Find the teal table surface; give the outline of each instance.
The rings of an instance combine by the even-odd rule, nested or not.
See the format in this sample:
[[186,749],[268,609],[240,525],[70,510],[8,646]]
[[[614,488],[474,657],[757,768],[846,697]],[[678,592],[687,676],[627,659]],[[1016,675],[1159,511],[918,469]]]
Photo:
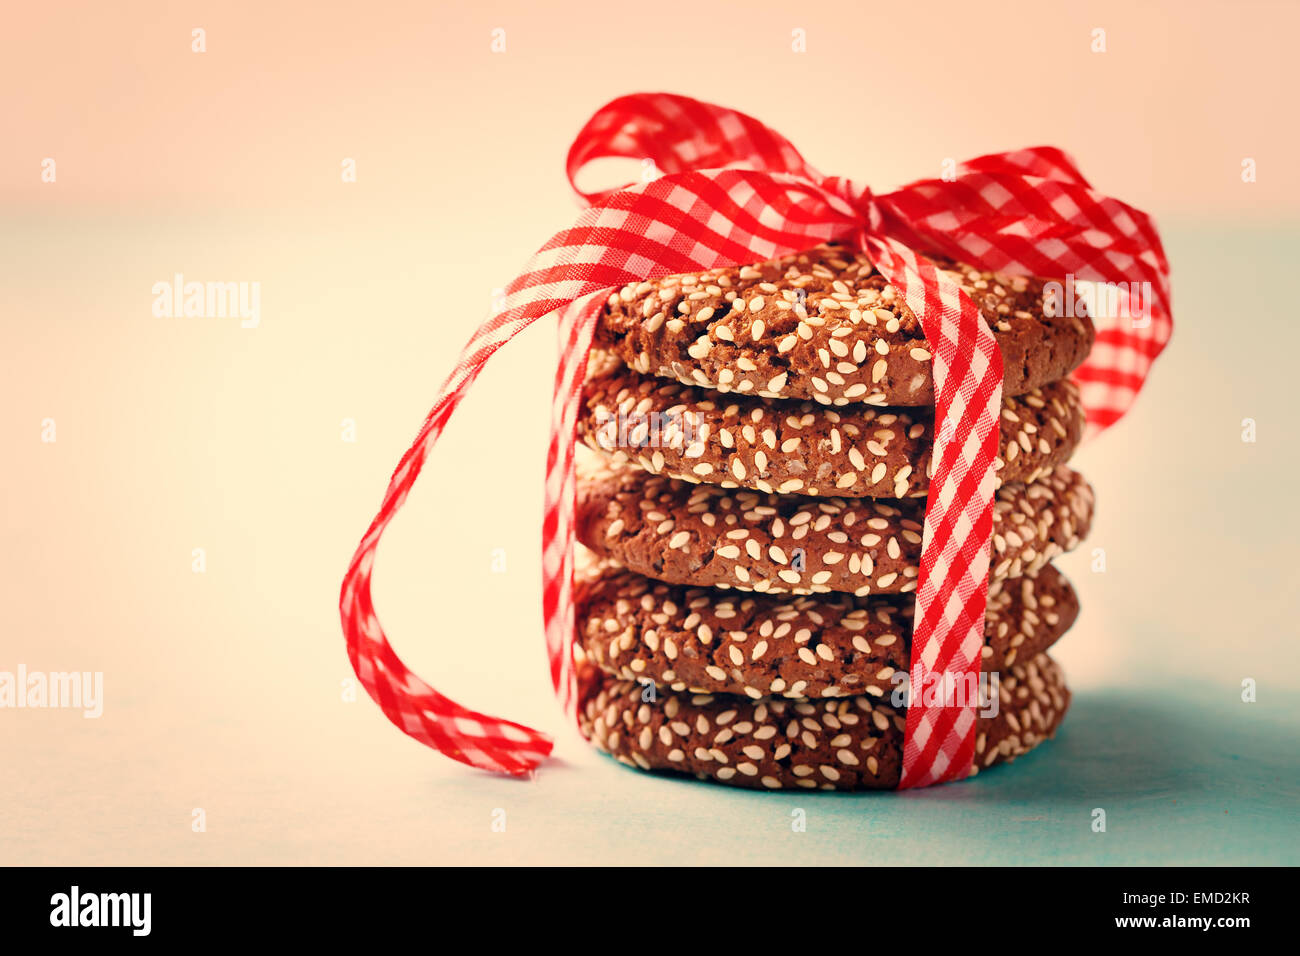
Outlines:
[[[1295,864],[1300,862],[1300,776],[1294,700],[1281,720],[1274,709],[1238,702],[1208,703],[1205,695],[1189,697],[1170,692],[1101,691],[1077,695],[1068,720],[1054,741],[1009,766],[994,768],[960,784],[904,794],[719,795],[715,789],[688,781],[643,783],[646,804],[692,802],[696,814],[718,813],[720,826],[749,831],[749,839],[717,838],[736,843],[728,862],[788,862],[999,865],[1040,864],[1132,865],[1141,864]],[[793,831],[793,809],[806,811],[806,832]],[[649,810],[644,825],[658,829],[665,822]],[[1104,810],[1104,833],[1093,825]]]

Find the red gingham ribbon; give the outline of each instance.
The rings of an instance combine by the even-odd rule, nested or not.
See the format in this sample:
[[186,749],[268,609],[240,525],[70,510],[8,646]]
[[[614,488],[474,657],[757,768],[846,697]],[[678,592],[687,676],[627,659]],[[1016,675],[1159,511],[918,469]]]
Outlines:
[[[574,436],[588,354],[601,306],[610,293],[630,282],[779,258],[833,239],[855,242],[905,297],[932,348],[935,389],[934,473],[927,507],[912,648],[912,669],[957,678],[979,674],[1003,369],[998,349],[974,302],[917,250],[928,250],[989,271],[1095,281],[1151,283],[1144,322],[1096,316],[1097,346],[1075,375],[1093,431],[1110,425],[1126,411],[1172,331],[1167,261],[1150,217],[1092,189],[1065,153],[1047,146],[985,156],[959,165],[952,180],[927,179],[880,196],[844,178],[821,176],[779,133],[737,111],[670,94],[633,94],[607,104],[582,128],[567,157],[570,183],[590,160],[615,156],[650,162],[658,178],[617,190],[580,195],[590,203],[571,227],[554,235],[506,288],[505,304],[472,335],[409,451],[403,457],[343,580],[340,607],[349,656],[358,678],[394,725],[427,745],[474,767],[513,774],[528,773],[551,753],[553,740],[541,731],[477,712],[448,699],[406,668],[390,646],[374,611],[369,587],[375,550],[455,409],[495,350],[539,318],[559,313],[560,345],[547,469],[543,535],[544,617],[552,682],[566,712],[574,713],[580,696],[573,659]],[[914,695],[907,710],[902,787],[920,786],[964,776],[972,763],[976,702],[930,704]]]

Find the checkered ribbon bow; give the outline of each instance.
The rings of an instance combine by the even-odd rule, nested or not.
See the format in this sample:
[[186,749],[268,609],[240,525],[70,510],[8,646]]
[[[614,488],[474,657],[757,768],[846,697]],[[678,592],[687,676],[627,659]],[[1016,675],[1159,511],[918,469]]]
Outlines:
[[[999,349],[975,304],[918,249],[944,255],[983,270],[1100,282],[1150,283],[1144,318],[1097,318],[1097,344],[1076,375],[1093,432],[1116,421],[1132,401],[1172,330],[1167,261],[1150,217],[1093,189],[1064,152],[1047,146],[985,156],[958,165],[944,179],[925,179],[880,196],[843,178],[822,176],[778,133],[743,113],[673,94],[633,94],[607,104],[581,129],[567,157],[569,180],[588,205],[572,226],[549,239],[506,289],[504,305],[475,331],[391,480],[380,510],[357,548],[342,585],[340,608],[351,663],[360,681],[394,724],[423,743],[471,766],[512,774],[526,774],[550,754],[554,742],[543,732],[468,709],[442,695],[401,663],[373,611],[370,582],[375,551],[453,412],[496,350],[538,319],[558,313],[561,348],[555,386],[543,529],[544,616],[551,677],[566,712],[573,713],[582,696],[573,656],[574,437],[587,359],[600,309],[610,293],[630,282],[774,259],[835,239],[855,243],[903,294],[932,348],[935,401],[934,468],[925,522],[912,647],[913,695],[907,710],[902,787],[921,786],[964,776],[972,765],[976,703],[917,693],[916,672],[961,679],[978,674],[986,600],[1002,371]],[[591,161],[609,156],[641,160],[647,181],[597,194],[577,190],[577,173]]]

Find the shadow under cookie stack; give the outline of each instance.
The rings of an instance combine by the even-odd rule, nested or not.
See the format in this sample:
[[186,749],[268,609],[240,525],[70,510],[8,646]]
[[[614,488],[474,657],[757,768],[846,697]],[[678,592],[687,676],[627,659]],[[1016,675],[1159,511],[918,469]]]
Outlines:
[[[762,788],[889,789],[900,782],[905,712],[890,701],[907,672],[931,458],[933,399],[929,349],[915,317],[864,255],[831,244],[778,261],[630,285],[612,297],[602,313],[579,418],[579,440],[595,452],[581,463],[576,526],[586,562],[577,583],[575,655],[585,676],[579,728],[600,749],[640,769],[684,772],[727,784]],[[974,771],[1022,755],[1056,732],[1070,701],[1059,667],[1044,653],[1075,622],[1078,597],[1050,559],[1077,546],[1090,526],[1094,496],[1084,478],[1065,466],[1085,429],[1082,405],[1068,374],[1085,360],[1095,334],[1087,318],[1044,316],[1043,281],[985,273],[940,261],[979,306],[1003,353],[1004,385],[983,664],[999,699],[977,719]]]

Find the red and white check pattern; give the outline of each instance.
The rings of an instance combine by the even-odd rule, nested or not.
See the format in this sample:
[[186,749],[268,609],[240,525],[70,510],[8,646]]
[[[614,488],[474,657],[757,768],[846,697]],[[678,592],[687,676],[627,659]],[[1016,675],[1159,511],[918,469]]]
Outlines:
[[[371,604],[370,580],[376,548],[454,410],[494,351],[539,318],[559,313],[561,346],[555,386],[543,532],[544,615],[552,681],[567,713],[580,703],[573,659],[574,434],[587,358],[600,306],[625,283],[781,257],[835,238],[859,243],[908,300],[933,348],[936,400],[936,464],[924,533],[912,658],[931,672],[978,673],[984,614],[1001,378],[999,350],[972,301],[914,250],[936,251],[984,269],[1049,276],[1072,273],[1079,279],[1152,283],[1151,321],[1142,328],[1099,327],[1098,349],[1077,374],[1091,421],[1103,428],[1124,413],[1171,332],[1167,261],[1148,216],[1092,190],[1064,153],[1047,147],[986,156],[960,166],[954,181],[924,180],[880,196],[847,180],[819,175],[782,136],[745,114],[671,94],[635,94],[608,103],[581,130],[567,158],[570,181],[594,158],[623,157],[652,162],[661,178],[624,189],[581,195],[591,203],[570,228],[554,235],[507,287],[504,307],[474,333],[389,485],[379,512],[362,539],[343,582],[340,607],[349,655],[358,678],[392,722],[415,739],[474,767],[514,774],[527,773],[549,755],[554,744],[546,733],[464,708],[407,670],[390,646]],[[915,699],[908,710],[903,787],[962,777],[971,765],[975,705],[930,707]]]

